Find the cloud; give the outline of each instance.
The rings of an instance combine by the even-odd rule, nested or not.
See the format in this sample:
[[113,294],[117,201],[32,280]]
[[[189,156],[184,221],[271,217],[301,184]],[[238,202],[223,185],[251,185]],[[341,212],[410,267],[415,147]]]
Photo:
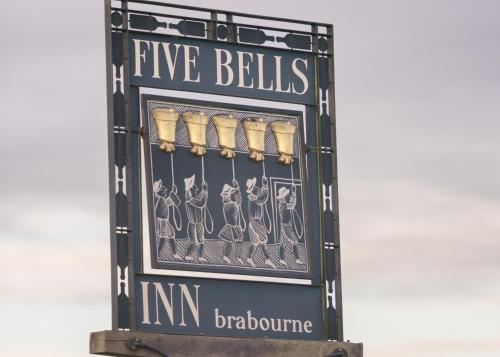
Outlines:
[[109,300],[110,294],[110,279],[109,244],[105,241],[97,242],[86,239],[82,239],[75,241],[54,241],[42,240],[38,241],[18,239],[14,241],[8,240],[0,241],[0,289],[2,293],[2,299],[15,301],[60,302],[87,303],[100,302]]
[[[365,299],[369,296],[391,300],[458,299],[490,293],[499,294],[496,282],[500,280],[500,243],[498,239],[500,202],[464,194],[460,195],[416,182],[395,180],[376,181],[351,180],[341,185],[341,234],[344,280],[344,290],[355,299]],[[464,289],[464,281],[474,282],[474,289]]]
[[[500,338],[498,327],[498,321],[500,317],[500,311],[497,298],[493,296],[489,297],[482,296],[466,301],[446,300],[438,299],[417,301],[413,300],[392,301],[383,299],[369,299],[362,301],[356,301],[346,305],[344,311],[346,338],[356,341],[364,342],[365,356],[455,356],[464,351],[468,353],[475,347],[484,346],[477,351],[483,353],[479,356],[496,356],[500,350],[498,343]],[[468,283],[464,281],[464,289]],[[402,353],[406,348],[408,353]],[[449,351],[445,353],[447,347]]]
[[2,219],[0,223],[0,236],[3,240],[34,241],[54,240],[70,242],[78,241],[85,242],[107,241],[109,236],[109,216],[107,198],[104,194],[100,196],[78,192],[70,193],[70,197],[65,197],[65,191],[56,194],[41,192],[34,195],[27,192],[11,192],[3,195],[4,200],[0,201],[0,215]]
[[496,355],[500,352],[500,338],[488,340],[487,339],[477,340],[430,340],[418,341],[405,344],[398,344],[370,349],[368,348],[371,357],[401,356],[410,357],[440,357],[444,356],[467,357],[472,355],[476,357],[489,357]]

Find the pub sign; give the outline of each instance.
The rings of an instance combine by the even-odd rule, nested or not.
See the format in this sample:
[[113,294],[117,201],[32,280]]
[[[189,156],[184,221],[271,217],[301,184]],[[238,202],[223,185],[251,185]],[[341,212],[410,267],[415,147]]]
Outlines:
[[333,33],[331,25],[144,1],[108,1],[106,9],[110,174],[113,328],[180,334],[321,340],[325,339],[342,340],[342,312],[336,171],[333,66]]

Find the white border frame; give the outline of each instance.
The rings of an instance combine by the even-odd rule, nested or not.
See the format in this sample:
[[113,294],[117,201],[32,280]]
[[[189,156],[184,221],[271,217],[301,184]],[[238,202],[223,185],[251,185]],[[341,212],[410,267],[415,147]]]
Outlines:
[[[293,284],[300,285],[311,285],[312,281],[308,279],[285,278],[253,275],[218,273],[164,269],[157,269],[152,267],[150,249],[150,235],[143,232],[149,232],[145,164],[145,155],[143,146],[141,143],[141,193],[142,223],[141,232],[143,273],[150,274],[170,276],[204,278],[261,282]],[[305,105],[276,102],[254,99],[241,98],[190,92],[139,87],[139,106],[141,125],[145,125],[146,121],[143,117],[142,99],[142,95],[155,95],[203,101],[208,101],[217,102],[222,104],[238,104],[277,109],[298,111],[302,113],[303,117],[304,136],[302,139],[305,145],[307,134]],[[307,157],[305,167],[307,168]]]

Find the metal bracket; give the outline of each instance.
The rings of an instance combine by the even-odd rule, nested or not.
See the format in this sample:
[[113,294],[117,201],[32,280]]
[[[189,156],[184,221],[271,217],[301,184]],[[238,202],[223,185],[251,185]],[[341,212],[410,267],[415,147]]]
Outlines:
[[307,153],[312,152],[330,153],[334,153],[333,149],[329,147],[323,147],[307,146],[306,144],[305,150]]
[[348,352],[342,348],[338,348],[332,352],[328,357],[348,357]]
[[168,357],[168,355],[157,348],[149,344],[141,339],[136,337],[132,337],[127,341],[126,345],[128,349],[132,351],[136,351],[137,349],[142,348],[150,350],[157,353],[162,356],[164,357]]

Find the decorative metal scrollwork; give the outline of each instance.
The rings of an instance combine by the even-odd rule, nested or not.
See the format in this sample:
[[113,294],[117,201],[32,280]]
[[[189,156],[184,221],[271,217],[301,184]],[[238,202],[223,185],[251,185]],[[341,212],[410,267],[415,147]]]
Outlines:
[[277,42],[285,43],[288,47],[296,49],[310,50],[311,46],[311,36],[305,35],[294,34],[290,33],[283,37],[278,37],[276,38]]
[[174,29],[181,33],[181,34],[189,36],[204,37],[206,36],[206,24],[203,22],[185,20],[181,20],[179,23],[175,24],[171,23],[169,26],[170,29]]
[[146,15],[136,14],[130,14],[130,27],[143,30],[153,31],[160,27],[167,28],[168,24],[166,22],[162,22],[158,21],[155,17]]
[[238,27],[238,33],[239,41],[242,42],[256,44],[263,44],[267,41],[275,42],[275,37],[266,35],[264,31],[256,29],[242,27]]

